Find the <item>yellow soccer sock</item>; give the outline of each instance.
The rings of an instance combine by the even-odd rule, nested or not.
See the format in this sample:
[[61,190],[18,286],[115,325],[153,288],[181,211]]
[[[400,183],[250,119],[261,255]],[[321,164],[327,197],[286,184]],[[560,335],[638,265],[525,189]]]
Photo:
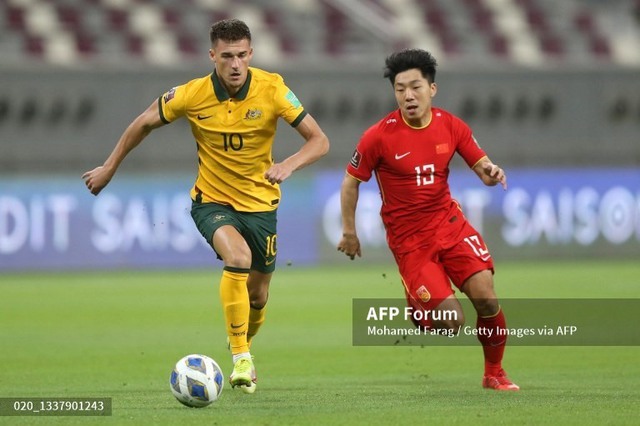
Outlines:
[[222,305],[226,324],[226,328],[232,354],[237,354],[250,351],[247,342],[247,333],[249,325],[249,297],[247,287],[248,269],[225,267],[223,271],[220,283],[220,298]]
[[264,322],[266,313],[266,305],[261,309],[256,309],[251,306],[249,316],[249,325],[247,333],[247,339],[248,345],[250,348],[253,337],[257,334],[259,329]]

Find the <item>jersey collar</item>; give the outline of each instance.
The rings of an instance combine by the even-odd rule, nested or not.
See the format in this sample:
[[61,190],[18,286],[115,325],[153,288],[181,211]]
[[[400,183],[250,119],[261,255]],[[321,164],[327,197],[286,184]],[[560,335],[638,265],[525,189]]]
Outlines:
[[[220,81],[215,70],[211,75],[211,79],[213,84],[214,92],[218,100],[218,101],[222,102],[227,100],[231,98],[231,97]],[[236,99],[240,100],[244,100],[248,93],[250,84],[252,79],[252,75],[251,70],[248,70],[247,79],[242,87],[234,97]]]

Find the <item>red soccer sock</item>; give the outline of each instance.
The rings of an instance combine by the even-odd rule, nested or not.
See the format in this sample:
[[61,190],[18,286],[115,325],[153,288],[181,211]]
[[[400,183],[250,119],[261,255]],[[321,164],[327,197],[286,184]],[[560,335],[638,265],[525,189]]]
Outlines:
[[485,364],[485,375],[497,376],[502,368],[502,363],[507,337],[505,332],[506,326],[506,322],[504,314],[500,307],[498,313],[489,317],[484,317],[478,316],[476,327],[478,331],[478,339],[482,345],[483,349]]

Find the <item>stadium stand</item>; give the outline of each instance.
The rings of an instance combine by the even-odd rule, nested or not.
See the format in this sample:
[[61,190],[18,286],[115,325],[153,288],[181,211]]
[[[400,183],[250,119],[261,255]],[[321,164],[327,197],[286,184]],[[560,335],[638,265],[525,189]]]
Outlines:
[[255,38],[260,64],[278,64],[288,60],[304,63],[331,61],[360,64],[379,60],[380,56],[398,47],[424,46],[449,63],[471,63],[481,66],[511,64],[523,67],[605,65],[640,66],[640,0],[564,0],[560,2],[553,0],[266,0],[4,0],[0,6],[2,64],[6,66],[41,64],[68,67],[126,67],[150,65],[170,68],[207,61],[208,44],[206,34],[211,23],[222,18],[234,16],[245,20],[259,36]]

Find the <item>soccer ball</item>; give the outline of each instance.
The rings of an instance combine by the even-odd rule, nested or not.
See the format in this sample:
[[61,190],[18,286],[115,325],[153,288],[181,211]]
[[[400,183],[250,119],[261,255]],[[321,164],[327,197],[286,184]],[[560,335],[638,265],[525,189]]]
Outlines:
[[223,389],[224,376],[222,371],[218,364],[211,358],[207,356],[198,354],[191,354],[180,359],[176,364],[170,376],[170,387],[173,394],[179,402],[187,406],[199,408],[204,407],[212,403],[218,399]]

